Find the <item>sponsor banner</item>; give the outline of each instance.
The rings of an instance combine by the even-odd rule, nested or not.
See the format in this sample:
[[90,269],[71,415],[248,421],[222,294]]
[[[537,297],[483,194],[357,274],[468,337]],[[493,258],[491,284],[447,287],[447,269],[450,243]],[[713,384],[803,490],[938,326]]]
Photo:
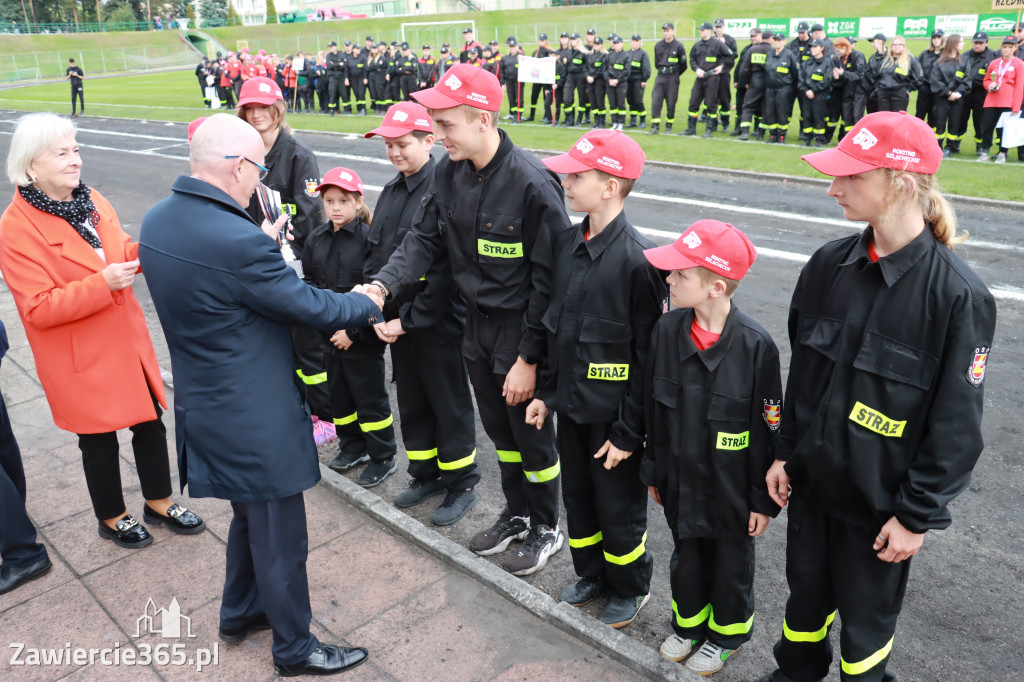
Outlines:
[[833,38],[838,37],[857,36],[859,32],[859,28],[860,18],[828,18],[824,23],[826,35]]
[[933,28],[934,17],[900,17],[898,34],[910,39],[915,38],[930,38]]
[[898,17],[861,17],[859,25],[859,37],[869,39],[877,33],[881,33],[885,35],[888,40],[897,34]]
[[742,19],[725,19],[725,32],[732,35],[749,35],[750,28],[758,27],[758,20],[754,18]]
[[763,30],[769,30],[774,33],[781,32],[790,37],[796,37],[789,31],[790,21],[788,18],[761,18],[757,20],[757,26]]
[[797,27],[801,22],[806,22],[810,27],[817,23],[824,24],[826,20],[822,17],[816,17],[806,18],[799,17],[789,19],[790,24],[788,29],[789,35],[795,38],[798,34]]
[[975,33],[978,22],[978,15],[940,15],[935,17],[935,23],[934,27],[941,29],[947,34],[952,33],[957,33],[964,36],[970,36]]
[[983,31],[994,37],[1004,37],[1012,33],[1013,29],[1017,22],[1017,14],[983,14],[979,16],[978,31]]
[[547,58],[536,58],[519,55],[518,82],[550,84],[554,84],[556,79],[556,64],[555,59]]

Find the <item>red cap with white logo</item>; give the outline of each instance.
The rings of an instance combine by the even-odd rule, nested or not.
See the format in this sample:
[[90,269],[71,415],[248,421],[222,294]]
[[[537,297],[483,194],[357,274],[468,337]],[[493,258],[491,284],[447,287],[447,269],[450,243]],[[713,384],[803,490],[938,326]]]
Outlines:
[[503,95],[502,88],[496,76],[480,67],[470,64],[458,64],[447,70],[438,84],[432,88],[412,93],[412,97],[428,109],[448,109],[463,104],[486,111],[495,112],[500,111]]
[[253,103],[264,105],[270,105],[277,101],[283,101],[283,95],[281,89],[274,80],[264,77],[254,77],[243,83],[239,96],[238,105],[239,108],[247,104]]
[[590,170],[599,170],[620,178],[638,179],[641,174],[646,158],[641,146],[628,135],[618,131],[601,129],[584,134],[567,153],[543,159],[543,163],[553,172],[563,174],[580,173]]
[[196,119],[189,124],[188,129],[188,140],[190,144],[194,135],[200,126],[207,120],[208,116],[204,116]]
[[365,139],[377,135],[387,138],[396,138],[401,137],[412,131],[420,131],[434,134],[434,124],[429,114],[424,106],[416,102],[401,102],[390,106],[380,126],[364,134]]
[[741,280],[756,260],[757,252],[750,239],[741,230],[729,224],[709,218],[693,223],[673,244],[645,250],[644,254],[648,261],[658,269],[667,271],[703,267],[727,279]]
[[934,131],[922,120],[902,112],[876,112],[865,116],[842,138],[837,147],[806,155],[801,158],[823,174],[835,177],[849,176],[882,167],[925,174],[936,174],[943,157],[942,151],[936,139]]
[[362,196],[364,193],[363,184],[359,176],[355,171],[342,167],[338,167],[330,170],[325,174],[320,184],[316,187],[315,192],[320,193],[323,188],[331,186],[352,192],[356,192]]

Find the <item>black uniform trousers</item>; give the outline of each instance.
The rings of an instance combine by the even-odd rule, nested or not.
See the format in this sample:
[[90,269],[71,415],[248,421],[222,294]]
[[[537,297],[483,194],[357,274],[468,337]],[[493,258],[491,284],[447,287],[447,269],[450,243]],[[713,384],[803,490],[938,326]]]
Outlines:
[[763,120],[763,125],[768,129],[769,133],[776,136],[785,136],[788,129],[793,106],[794,91],[792,87],[785,87],[781,88],[768,88],[765,93],[765,98]]
[[473,387],[481,422],[488,436],[494,442],[498,458],[503,492],[510,512],[517,516],[530,516],[532,526],[543,524],[554,528],[558,521],[558,493],[560,464],[554,441],[554,429],[549,419],[541,430],[524,422],[529,399],[511,407],[507,404],[502,392],[508,369],[514,364],[521,333],[521,322],[502,326],[470,310],[468,314],[463,348],[468,374]]
[[392,104],[402,101],[402,95],[400,87],[401,75],[393,74],[390,81],[388,81],[386,89],[386,101],[389,107]]
[[368,78],[368,84],[372,105],[376,111],[383,111],[387,109],[388,105],[385,99],[387,82],[384,76],[372,71]]
[[390,345],[403,440],[409,461],[408,473],[414,478],[421,480],[440,479],[447,489],[452,492],[474,487],[481,478],[476,462],[474,409],[463,357],[458,344],[440,344],[425,342],[412,330]]
[[[351,111],[354,113],[366,111],[366,104],[367,84],[363,82],[362,77],[350,79],[351,97]],[[387,99],[394,99],[389,97]]]
[[520,96],[521,86],[518,81],[507,81],[505,85],[508,98],[509,110],[510,115],[514,117],[517,121],[522,119],[525,115],[525,107],[522,105]]
[[552,86],[538,83],[531,84],[530,105],[530,110],[529,115],[533,117],[533,112],[537,105],[538,99],[542,100],[544,107],[544,113],[543,118],[551,120]]
[[210,98],[206,97],[206,77],[204,76],[202,77],[198,77],[198,81],[201,92],[201,96],[206,106],[210,106],[211,102]]
[[581,577],[606,579],[616,594],[623,597],[646,595],[649,591],[654,561],[646,550],[647,530],[647,487],[640,481],[639,471],[643,453],[637,451],[609,471],[604,468],[604,460],[592,457],[607,440],[610,429],[608,424],[580,424],[559,414],[557,426],[557,441],[562,469],[562,488],[567,517],[569,544],[576,574]]
[[843,105],[843,101],[845,86],[842,88],[834,88],[829,94],[827,98],[826,123],[826,136],[830,142],[835,128],[839,126],[842,119]]
[[226,553],[226,573],[220,613],[220,627],[228,629],[239,628],[264,615],[269,618],[273,635],[272,652],[274,663],[291,666],[306,659],[320,643],[310,631],[311,614],[306,567],[308,540],[304,500],[301,492],[289,497],[261,502],[231,502],[233,514],[229,529]]
[[843,132],[849,131],[864,115],[867,97],[867,93],[858,84],[845,87],[843,97],[842,108]]
[[0,557],[3,565],[12,568],[24,568],[48,556],[45,547],[37,541],[37,532],[26,511],[26,481],[19,447],[12,430],[5,403],[0,395]]
[[[752,128],[753,120],[755,116],[763,119],[762,113],[763,109],[766,89],[764,75],[759,76],[754,74],[748,87],[743,90],[741,114],[741,127]],[[738,93],[737,100],[738,107],[740,103],[740,98]]]
[[72,114],[76,113],[76,97],[79,104],[80,108],[84,113],[84,92],[83,87],[80,85],[71,87],[71,94]]
[[[723,70],[719,80],[718,103],[718,115],[722,120],[724,127],[728,127],[729,121],[730,109],[732,102],[732,81],[729,71]],[[708,112],[710,116],[716,113],[709,107]]]
[[311,414],[321,420],[330,421],[332,417],[327,384],[327,371],[322,333],[314,329],[294,326],[291,330],[293,349],[293,359],[298,377],[305,386],[307,401]]
[[751,638],[754,612],[754,595],[755,549],[754,538],[674,538],[675,546],[670,563],[670,581],[673,604],[673,631],[684,639],[698,640],[706,636],[713,643],[727,649],[737,649]]
[[591,108],[591,112],[594,117],[599,117],[595,122],[600,122],[601,118],[605,117],[607,112],[605,106],[607,91],[607,80],[595,77],[594,82],[588,84],[588,96]]
[[710,116],[714,115],[718,107],[719,85],[720,75],[708,71],[704,78],[697,78],[692,87],[688,110],[689,118],[688,124],[694,128],[700,113],[701,104],[704,103]]
[[222,108],[235,108],[234,95],[233,89],[229,86],[218,86],[218,93]]
[[641,118],[646,118],[646,110],[644,102],[644,91],[643,82],[639,79],[629,78],[627,85],[627,99],[630,116],[638,116]]
[[627,88],[627,82],[619,80],[617,85],[613,86],[609,84],[607,88],[608,107],[613,123],[624,123],[628,109],[626,98]]
[[651,124],[661,123],[661,113],[663,102],[666,108],[666,116],[664,122],[670,127],[674,122],[676,104],[678,99],[679,79],[679,74],[657,74],[652,94]]
[[823,93],[815,93],[814,99],[809,99],[805,93],[801,93],[801,136],[806,139],[812,139],[816,136],[822,142],[826,142],[826,128],[828,112],[828,102],[827,95]]
[[[583,72],[567,74],[565,83],[562,94],[562,104],[563,112],[568,116],[578,113],[582,117],[586,108],[587,100],[587,94],[586,89],[587,85],[586,78]],[[579,97],[579,103],[575,104],[577,92]]]
[[240,76],[231,80],[231,86],[233,90],[236,101],[240,98],[240,93],[243,82],[242,78]]
[[394,457],[397,450],[391,407],[385,381],[384,347],[374,350],[360,348],[355,344],[348,350],[342,350],[332,347],[327,355],[327,375],[330,407],[341,451],[359,455],[365,452],[375,462],[385,462]]
[[922,120],[927,120],[928,124],[934,129],[935,123],[932,117],[932,113],[936,99],[927,84],[917,90],[916,117]]
[[[988,152],[991,148],[996,130],[996,125],[1002,113],[1012,111],[1007,107],[985,107],[981,119],[981,142],[978,148],[978,152]],[[1009,150],[1002,145],[1002,134],[1000,130],[999,139],[999,152],[1004,154]]]
[[963,110],[964,99],[960,98],[953,102],[949,101],[947,97],[940,97],[935,99],[931,116],[931,120],[940,146],[945,141],[946,148],[953,152],[959,151],[961,118]]
[[780,670],[797,680],[818,680],[826,677],[833,658],[832,647],[828,634],[837,610],[842,622],[840,641],[842,656],[840,679],[844,681],[871,682],[896,680],[885,668],[893,643],[897,619],[901,609],[911,562],[890,563],[881,561],[873,547],[878,528],[864,529],[836,519],[795,499],[789,513],[786,568],[790,594],[787,604],[782,637],[773,648]]
[[415,74],[401,74],[399,84],[401,91],[401,101],[411,101],[412,99],[411,94],[419,90],[418,86],[419,82]]
[[909,105],[909,92],[904,88],[878,88],[876,111],[889,111],[893,112],[906,111]]
[[328,110],[333,111],[339,109],[339,98],[343,109],[348,107],[348,88],[344,83],[344,77],[331,75],[328,78],[328,85],[329,89],[328,96]]
[[966,133],[969,121],[973,121],[974,133],[974,137],[977,151],[987,151],[987,148],[981,148],[982,118],[984,107],[984,103],[987,93],[985,89],[979,86],[973,88],[965,98],[961,114],[961,120],[958,132],[962,139]]

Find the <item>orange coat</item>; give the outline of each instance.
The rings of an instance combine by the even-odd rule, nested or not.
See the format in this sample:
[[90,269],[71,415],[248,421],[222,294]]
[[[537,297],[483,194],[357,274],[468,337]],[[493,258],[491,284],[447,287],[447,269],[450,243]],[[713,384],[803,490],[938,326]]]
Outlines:
[[114,431],[157,418],[150,390],[166,410],[166,400],[158,364],[141,307],[130,288],[111,292],[101,272],[109,262],[126,262],[137,258],[138,247],[122,229],[111,205],[94,189],[91,196],[101,217],[97,229],[108,263],[63,219],[34,208],[16,191],[13,200],[0,218],[0,269],[14,299],[35,359],[36,369],[57,427],[76,433],[101,433]]

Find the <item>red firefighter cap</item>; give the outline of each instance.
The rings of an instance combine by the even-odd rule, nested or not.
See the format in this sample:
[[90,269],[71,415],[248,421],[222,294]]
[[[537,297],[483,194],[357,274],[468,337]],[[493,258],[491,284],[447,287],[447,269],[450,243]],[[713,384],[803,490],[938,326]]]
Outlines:
[[434,124],[429,114],[424,106],[416,102],[401,102],[390,106],[380,126],[364,134],[365,139],[378,135],[387,138],[396,138],[401,137],[412,131],[421,131],[434,134]]
[[751,241],[742,231],[730,224],[711,219],[703,219],[692,224],[673,244],[645,250],[644,255],[656,268],[667,271],[703,267],[727,279],[741,280],[756,260],[757,252]]
[[864,116],[844,137],[837,147],[806,155],[801,158],[823,174],[835,177],[848,176],[882,167],[928,174],[936,174],[943,157],[934,132],[923,120],[902,112],[877,112]]
[[594,169],[622,178],[636,179],[640,177],[646,158],[641,146],[629,136],[620,131],[600,129],[584,134],[567,153],[543,159],[543,163],[552,171],[562,174],[579,173]]
[[240,107],[252,103],[264,105],[270,105],[277,101],[283,101],[283,94],[280,88],[274,80],[264,77],[255,77],[250,79],[243,84],[241,89],[237,106]]
[[315,190],[318,194],[326,187],[333,186],[348,191],[364,195],[363,183],[357,173],[350,169],[342,167],[338,167],[330,170],[324,175],[322,180]]
[[503,96],[503,92],[497,77],[488,71],[471,64],[458,64],[447,70],[439,83],[432,88],[412,93],[412,97],[428,109],[448,109],[463,104],[486,111],[495,112],[500,110]]

